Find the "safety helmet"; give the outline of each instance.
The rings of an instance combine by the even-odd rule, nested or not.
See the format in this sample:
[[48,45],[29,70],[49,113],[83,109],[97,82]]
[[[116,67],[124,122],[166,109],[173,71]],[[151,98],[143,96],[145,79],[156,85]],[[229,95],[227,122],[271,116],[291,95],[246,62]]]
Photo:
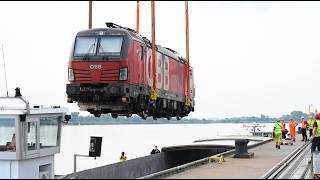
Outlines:
[[320,119],[320,115],[318,114],[316,114],[315,117],[315,119]]

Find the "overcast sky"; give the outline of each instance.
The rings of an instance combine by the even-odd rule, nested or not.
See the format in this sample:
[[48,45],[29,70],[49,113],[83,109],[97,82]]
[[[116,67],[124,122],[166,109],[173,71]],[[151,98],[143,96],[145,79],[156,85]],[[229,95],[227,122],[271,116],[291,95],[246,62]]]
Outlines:
[[[314,108],[320,107],[320,86],[319,82],[320,72],[320,2],[206,2],[190,1],[189,6],[190,42],[190,63],[194,68],[196,91],[196,99],[195,112],[189,116],[202,118],[211,117],[256,116],[262,114],[277,117],[295,110],[307,111],[309,103]],[[4,45],[9,94],[14,96],[14,87],[20,87],[22,93],[33,105],[42,104],[46,106],[51,105],[59,105],[68,107],[70,111],[79,111],[76,104],[68,104],[66,98],[66,84],[68,80],[67,67],[72,43],[77,32],[88,28],[88,2],[6,2],[0,1],[0,44]],[[175,50],[185,57],[185,33],[184,2],[164,2],[158,1],[156,5],[156,43]],[[105,27],[105,22],[109,21],[135,29],[135,1],[127,2],[93,2],[93,28]],[[150,39],[151,29],[150,2],[142,1],[140,9],[140,33]],[[2,55],[1,51],[0,70],[0,96],[6,95]]]

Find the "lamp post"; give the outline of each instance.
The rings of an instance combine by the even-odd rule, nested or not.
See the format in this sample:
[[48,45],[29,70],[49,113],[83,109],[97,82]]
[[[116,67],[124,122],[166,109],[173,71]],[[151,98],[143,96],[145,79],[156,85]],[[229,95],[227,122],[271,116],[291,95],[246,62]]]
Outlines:
[[91,136],[90,139],[89,151],[89,155],[86,155],[74,154],[74,173],[76,173],[76,164],[77,164],[76,162],[77,156],[82,157],[94,157],[95,160],[97,158],[95,157],[100,157],[101,153],[101,147],[102,141],[102,137]]
[[76,163],[77,165],[76,160],[77,156],[82,157],[91,157],[87,155],[74,154],[74,173],[76,173]]

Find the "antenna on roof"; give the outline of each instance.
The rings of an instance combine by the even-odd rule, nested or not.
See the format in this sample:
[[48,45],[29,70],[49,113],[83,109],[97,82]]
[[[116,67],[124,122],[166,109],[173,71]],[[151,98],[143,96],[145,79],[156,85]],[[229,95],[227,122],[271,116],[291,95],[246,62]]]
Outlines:
[[7,97],[9,97],[8,89],[7,82],[6,68],[5,63],[4,52],[3,43],[2,46],[2,54],[4,66],[5,79],[6,85]]

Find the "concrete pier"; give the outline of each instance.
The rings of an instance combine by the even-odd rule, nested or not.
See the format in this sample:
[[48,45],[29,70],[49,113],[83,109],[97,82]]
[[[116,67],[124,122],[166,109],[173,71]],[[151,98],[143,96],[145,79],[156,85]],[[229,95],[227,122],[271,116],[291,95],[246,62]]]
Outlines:
[[259,178],[280,162],[291,153],[305,142],[301,142],[300,139],[292,145],[282,145],[280,150],[275,148],[275,142],[273,141],[264,144],[253,148],[249,149],[249,152],[252,152],[256,155],[252,158],[246,159],[241,159],[233,158],[233,154],[227,155],[225,158],[225,162],[221,164],[215,163],[209,163],[193,168],[184,171],[167,177],[165,178],[174,179],[207,179],[205,178],[214,179],[255,179]]
[[231,150],[234,147],[230,146],[220,146],[216,145],[212,146],[202,145],[204,146],[186,147],[185,146],[178,148],[179,147],[174,147],[170,149],[167,149],[167,151],[152,155],[142,157],[112,164],[104,166],[93,168],[86,170],[70,174],[60,177],[62,179],[101,179],[126,179],[139,178],[153,173],[165,171],[165,170],[204,158],[210,156]]
[[[162,178],[169,179],[246,179],[269,178],[269,177],[280,178],[302,177],[308,165],[307,155],[310,148],[310,143],[301,142],[300,138],[290,146],[290,140],[284,140],[284,145],[281,145],[281,149],[275,149],[275,142],[270,138],[265,138],[261,139],[257,138],[249,138],[251,143],[248,147],[248,153],[255,153],[251,158],[234,158],[236,151],[235,146],[225,145],[214,145],[215,140],[212,139],[195,141],[195,143],[184,145],[170,146],[162,148],[162,152],[158,154],[139,158],[87,170],[67,175],[61,178],[71,179],[76,178],[104,178],[109,179],[113,178],[120,179],[134,178],[143,179],[158,179]],[[243,137],[237,137],[232,140],[243,139]],[[222,154],[224,161],[221,161]],[[298,162],[305,162],[304,164]],[[258,141],[255,143],[251,142]]]

